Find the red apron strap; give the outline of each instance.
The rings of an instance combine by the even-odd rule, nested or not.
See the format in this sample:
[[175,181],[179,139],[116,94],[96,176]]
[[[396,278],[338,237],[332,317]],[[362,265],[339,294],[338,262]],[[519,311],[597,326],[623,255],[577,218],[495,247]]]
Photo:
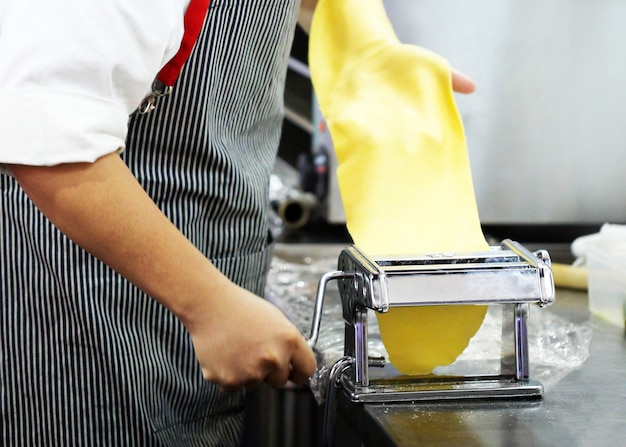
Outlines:
[[173,86],[181,72],[182,68],[192,51],[200,33],[209,8],[210,0],[190,0],[190,2],[184,16],[184,33],[180,48],[173,58],[161,69],[152,85],[152,93],[143,100],[137,111],[141,114],[147,113],[153,110],[159,97],[170,94]]
[[184,64],[188,58],[200,34],[209,6],[210,0],[191,0],[184,17],[184,33],[180,49],[174,57],[162,68],[157,77],[164,85],[169,87],[173,86],[181,71]]

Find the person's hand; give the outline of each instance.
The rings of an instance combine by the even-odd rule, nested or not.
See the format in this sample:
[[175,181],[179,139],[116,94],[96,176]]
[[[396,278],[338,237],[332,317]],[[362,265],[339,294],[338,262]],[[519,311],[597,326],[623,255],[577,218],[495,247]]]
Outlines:
[[452,79],[452,87],[455,92],[460,93],[466,94],[473,93],[476,87],[474,81],[469,77],[463,73],[458,71],[454,69],[451,69]]
[[193,321],[187,321],[186,325],[191,335],[198,360],[202,368],[204,378],[219,385],[224,391],[231,391],[244,387],[253,386],[265,382],[274,387],[281,387],[289,380],[298,383],[305,383],[315,370],[316,362],[313,352],[298,329],[272,304],[253,294],[230,283],[226,283],[221,302],[215,306],[216,300],[211,300],[212,304],[205,309],[198,309]]
[[231,282],[213,266],[199,250],[184,237],[149,198],[118,155],[112,152],[93,163],[65,164],[51,167],[10,165],[11,172],[34,202],[67,236],[105,262],[175,314],[183,323],[191,335],[196,354],[206,379],[213,381],[225,389],[234,389],[264,381],[278,388],[289,379],[302,384],[315,371],[316,365],[314,354],[298,330],[276,307]]

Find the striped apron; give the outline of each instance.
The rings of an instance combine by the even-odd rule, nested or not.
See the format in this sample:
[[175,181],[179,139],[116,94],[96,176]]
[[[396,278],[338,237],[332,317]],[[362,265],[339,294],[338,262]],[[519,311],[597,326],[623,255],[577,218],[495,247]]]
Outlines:
[[[12,178],[0,174],[0,276],[1,292],[0,321],[0,446],[237,446],[243,422],[243,393],[224,394],[203,379],[188,333],[172,314],[63,236],[40,214]],[[147,192],[179,229],[234,282],[262,295],[268,260],[267,222],[268,186],[280,135],[286,66],[297,14],[298,0],[214,0],[198,43],[175,86],[173,94],[161,100],[156,110],[147,115],[131,117],[127,149],[122,155]]]

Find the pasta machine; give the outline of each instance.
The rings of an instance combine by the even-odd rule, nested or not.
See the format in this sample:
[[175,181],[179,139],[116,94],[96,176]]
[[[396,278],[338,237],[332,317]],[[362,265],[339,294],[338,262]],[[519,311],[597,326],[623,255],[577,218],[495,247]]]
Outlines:
[[[555,290],[548,251],[544,250],[532,252],[517,242],[507,239],[485,251],[460,254],[450,253],[436,253],[411,256],[390,256],[370,257],[355,246],[345,247],[338,257],[338,270],[324,274],[319,282],[312,325],[308,341],[313,348],[318,340],[324,300],[329,281],[337,280],[345,324],[344,357],[335,363],[331,369],[327,395],[330,404],[331,385],[342,389],[352,402],[389,402],[497,398],[540,398],[543,393],[543,386],[529,377],[527,322],[530,303],[544,308],[555,300]],[[374,358],[368,355],[368,311],[385,312],[396,306],[438,306],[442,305],[502,305],[501,361],[499,374],[485,374],[478,370],[462,376],[446,376],[430,374],[423,376],[403,376],[382,358]]]

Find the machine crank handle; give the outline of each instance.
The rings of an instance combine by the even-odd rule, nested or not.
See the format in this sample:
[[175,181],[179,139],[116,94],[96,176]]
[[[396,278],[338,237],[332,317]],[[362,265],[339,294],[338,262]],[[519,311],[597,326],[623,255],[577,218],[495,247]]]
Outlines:
[[327,285],[330,281],[349,278],[354,276],[354,272],[348,273],[341,271],[335,271],[324,274],[319,280],[316,298],[313,318],[310,333],[307,339],[308,345],[313,348],[317,343],[319,336],[324,301]]

